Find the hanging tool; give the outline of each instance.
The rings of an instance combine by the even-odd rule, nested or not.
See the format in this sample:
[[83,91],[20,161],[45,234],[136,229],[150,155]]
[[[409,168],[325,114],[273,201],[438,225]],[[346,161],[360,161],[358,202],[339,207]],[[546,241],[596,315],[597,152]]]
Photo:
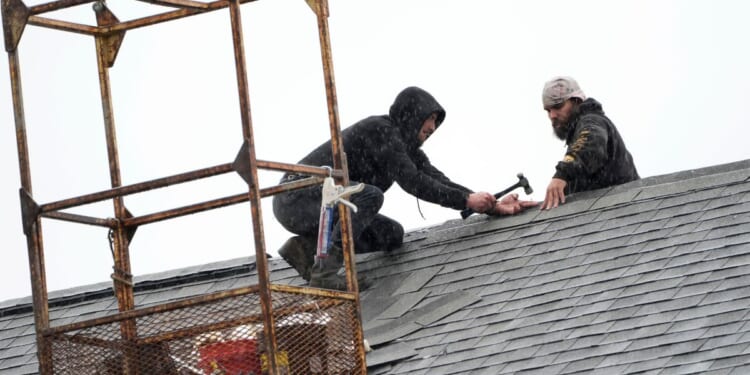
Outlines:
[[324,179],[322,186],[322,195],[317,248],[317,256],[321,258],[328,256],[328,251],[330,244],[330,240],[333,223],[334,209],[339,202],[352,209],[356,214],[357,206],[345,199],[349,195],[360,192],[365,188],[363,182],[353,186],[344,187],[339,185],[335,185],[333,178],[329,176]]
[[[517,176],[519,181],[510,187],[498,193],[494,194],[494,198],[498,199],[515,189],[519,187],[523,187],[526,195],[529,195],[533,193],[533,190],[530,186],[528,180],[524,177],[523,173],[518,173]],[[464,220],[475,212],[472,209],[468,208],[461,211],[461,216]]]

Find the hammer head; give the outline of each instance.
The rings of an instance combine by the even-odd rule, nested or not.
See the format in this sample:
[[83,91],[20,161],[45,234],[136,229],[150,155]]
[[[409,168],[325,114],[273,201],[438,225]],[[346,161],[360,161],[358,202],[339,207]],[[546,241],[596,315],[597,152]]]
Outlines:
[[533,193],[533,190],[530,185],[528,181],[524,176],[523,173],[518,173],[517,176],[519,179],[518,186],[524,188],[525,195],[529,195]]

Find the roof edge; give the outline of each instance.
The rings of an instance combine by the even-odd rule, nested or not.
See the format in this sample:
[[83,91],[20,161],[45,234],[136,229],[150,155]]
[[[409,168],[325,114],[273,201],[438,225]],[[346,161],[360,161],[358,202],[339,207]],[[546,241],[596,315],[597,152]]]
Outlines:
[[[170,286],[221,278],[243,274],[251,274],[256,268],[255,256],[249,256],[216,262],[204,265],[182,268],[150,274],[136,276],[134,282],[134,292],[139,292],[157,289]],[[55,291],[49,293],[49,307],[59,307],[91,300],[95,300],[114,295],[111,282],[101,282],[92,284]],[[34,311],[31,296],[8,300],[0,303],[0,317],[19,314]]]

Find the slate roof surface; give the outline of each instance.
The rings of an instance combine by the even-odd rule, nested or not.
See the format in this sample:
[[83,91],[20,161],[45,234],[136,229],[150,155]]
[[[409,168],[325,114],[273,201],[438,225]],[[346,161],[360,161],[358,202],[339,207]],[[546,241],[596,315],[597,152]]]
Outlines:
[[[480,214],[409,232],[402,248],[388,254],[374,253],[357,255],[358,270],[374,279],[375,285],[361,294],[365,336],[375,350],[368,354],[369,374],[686,374],[750,374],[750,160],[734,163],[644,179],[624,185],[570,196],[567,204],[550,211],[531,210],[512,217],[489,218]],[[137,278],[136,305],[140,307],[256,283],[253,258],[243,258]],[[38,373],[30,298],[0,302],[0,374],[29,374]],[[110,282],[51,293],[50,319],[53,326],[102,316],[117,311]],[[296,272],[280,259],[269,259],[273,283],[303,284]]]

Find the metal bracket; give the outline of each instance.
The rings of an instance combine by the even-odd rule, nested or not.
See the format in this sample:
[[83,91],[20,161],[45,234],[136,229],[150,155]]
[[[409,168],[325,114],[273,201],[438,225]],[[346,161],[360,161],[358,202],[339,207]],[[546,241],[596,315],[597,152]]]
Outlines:
[[21,206],[22,216],[22,223],[23,231],[26,236],[30,236],[32,233],[32,228],[35,223],[41,212],[40,206],[36,203],[28,192],[22,188],[19,190]]
[[[136,231],[138,227],[139,226],[128,226],[126,227],[125,228],[125,232],[128,243],[129,244],[131,243]],[[125,209],[125,214],[126,218],[131,218],[135,216],[126,208],[123,208]]]
[[[329,17],[328,0],[305,0],[308,5],[315,14],[323,17],[327,18]],[[322,14],[317,14],[322,11]]]
[[14,51],[17,47],[26,24],[30,15],[30,11],[21,0],[2,0],[2,15],[5,43],[5,48],[6,52]]
[[[103,35],[97,35],[96,38],[100,42],[104,59],[107,63],[107,67],[111,68],[114,64],[117,55],[125,35],[125,31],[114,32]],[[96,16],[98,26],[112,26],[120,23],[119,19],[109,10],[103,1],[97,1],[93,6]]]
[[248,161],[249,149],[249,143],[247,139],[246,139],[240,149],[232,165],[233,170],[238,173],[248,185],[248,186],[252,187],[253,183],[252,174],[249,159]]
[[111,279],[115,281],[126,285],[130,287],[133,287],[132,274],[124,272],[124,271],[118,269],[113,266],[113,270],[114,272],[110,275]]

